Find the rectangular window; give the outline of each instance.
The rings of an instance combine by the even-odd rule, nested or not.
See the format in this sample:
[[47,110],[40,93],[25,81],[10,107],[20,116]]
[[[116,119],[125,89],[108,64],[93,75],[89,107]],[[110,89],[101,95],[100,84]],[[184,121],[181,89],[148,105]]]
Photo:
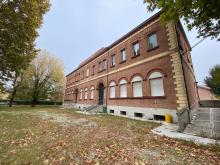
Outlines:
[[86,73],[86,77],[89,77],[89,69],[87,69]]
[[142,118],[143,117],[143,113],[134,113],[134,116],[137,117]]
[[105,70],[107,66],[107,60],[103,60],[103,70]]
[[102,67],[102,61],[100,61],[99,64],[99,71],[103,71],[102,70],[103,65]]
[[115,98],[115,86],[111,86],[110,89],[110,98]]
[[80,92],[80,99],[84,98],[83,97],[83,94],[81,90]]
[[120,111],[121,116],[122,115],[126,115],[126,111]]
[[84,72],[83,70],[81,79],[84,79]]
[[88,93],[86,89],[85,94],[85,99],[87,99]]
[[156,33],[151,34],[148,38],[148,49],[152,49],[158,46],[157,37]]
[[133,82],[133,96],[136,97],[142,97],[143,96],[142,93],[142,82]]
[[152,79],[150,80],[151,92],[151,96],[164,96],[164,89],[163,82],[163,78],[158,78],[156,79]]
[[123,98],[127,97],[127,85],[125,84],[121,84],[120,87],[120,97]]
[[114,114],[114,110],[110,110],[110,113]]
[[139,42],[137,42],[133,44],[133,56],[137,56],[141,54],[140,53],[139,50],[140,52],[140,47]]
[[93,65],[92,70],[92,75],[96,74],[95,73],[95,65]]
[[111,66],[115,66],[115,55],[112,55],[111,58]]
[[127,61],[126,60],[126,52],[124,48],[122,51],[121,49],[120,59],[121,57],[121,62]]
[[94,89],[92,89],[91,92],[90,99],[94,99]]

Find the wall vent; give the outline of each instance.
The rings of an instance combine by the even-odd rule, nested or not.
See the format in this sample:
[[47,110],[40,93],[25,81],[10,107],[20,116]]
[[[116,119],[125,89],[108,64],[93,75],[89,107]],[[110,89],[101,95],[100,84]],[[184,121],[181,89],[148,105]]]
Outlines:
[[143,118],[143,113],[134,113],[134,116],[139,118]]
[[122,115],[126,115],[126,111],[120,111],[121,116]]
[[114,114],[114,110],[110,110],[110,113],[113,114]]
[[163,121],[165,121],[165,116],[163,115],[154,115],[154,120]]

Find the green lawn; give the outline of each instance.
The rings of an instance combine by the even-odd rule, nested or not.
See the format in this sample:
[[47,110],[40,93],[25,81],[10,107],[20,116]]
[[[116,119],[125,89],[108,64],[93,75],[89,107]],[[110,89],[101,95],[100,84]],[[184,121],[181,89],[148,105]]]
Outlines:
[[74,110],[65,110],[52,106],[42,106],[34,108],[24,106],[15,108],[0,107],[0,164],[88,164],[156,164],[168,164],[172,165],[179,164],[199,164],[220,164],[220,149],[216,146],[200,146],[182,141],[159,136],[152,134],[151,130],[159,124],[149,122],[137,121],[109,115],[85,115],[76,113]]

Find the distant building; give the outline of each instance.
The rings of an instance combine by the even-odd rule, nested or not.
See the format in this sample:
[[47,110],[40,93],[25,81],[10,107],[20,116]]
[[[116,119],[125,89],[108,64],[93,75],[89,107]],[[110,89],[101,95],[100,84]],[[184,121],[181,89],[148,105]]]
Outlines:
[[201,85],[198,86],[198,91],[200,100],[217,100],[217,99],[211,89],[211,88],[208,87],[204,85],[203,86]]
[[119,39],[106,48],[102,48],[86,60],[80,64],[78,68],[66,76],[67,80],[66,84],[64,104],[68,105],[72,105],[76,108],[82,108],[97,104],[107,107],[107,112],[115,115],[119,115],[133,118],[152,119],[156,119],[167,114],[171,114],[175,122],[177,119],[176,111],[184,109],[195,109],[198,105],[197,89],[192,62],[191,55],[189,51],[191,47],[188,41],[183,28],[180,22],[176,23],[171,22],[165,25],[161,25],[159,18],[162,13],[158,13],[153,16]]

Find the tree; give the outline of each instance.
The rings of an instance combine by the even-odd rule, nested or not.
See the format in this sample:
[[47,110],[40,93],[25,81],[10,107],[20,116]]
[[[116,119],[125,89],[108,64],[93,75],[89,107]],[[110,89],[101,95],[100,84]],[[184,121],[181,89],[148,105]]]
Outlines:
[[207,0],[144,0],[144,4],[146,2],[148,11],[152,12],[156,9],[162,9],[164,12],[161,17],[162,22],[172,21],[170,20],[178,21],[180,17],[181,18],[186,22],[188,30],[192,30],[190,29],[195,28],[198,30],[198,37],[204,37],[202,38],[211,37],[212,39],[216,38],[219,42],[220,38],[220,14],[219,10],[220,2],[219,0],[211,0],[213,1]]
[[216,94],[218,96],[220,96],[220,65],[216,65],[210,70],[209,75],[209,76],[205,78],[205,82],[207,85],[208,86],[211,88],[215,95]]
[[[63,64],[60,59],[57,58],[46,51],[40,51],[37,56],[31,63],[30,65],[24,73],[23,76],[23,80],[21,85],[19,89],[18,90],[18,96],[22,96],[24,98],[32,98],[32,106],[35,106],[39,99],[48,99],[57,101],[57,99],[58,99],[62,100],[62,96],[65,77],[64,74],[64,68]],[[56,97],[59,94],[59,98]]]
[[[37,29],[42,25],[43,16],[49,9],[50,5],[49,0],[4,0],[0,2],[0,65],[0,77],[1,87],[3,86],[3,82],[6,82],[10,80],[15,81],[19,77],[21,72],[26,69],[31,61],[35,56],[37,52],[35,45],[35,40],[38,35]],[[13,84],[17,84],[16,82]]]

